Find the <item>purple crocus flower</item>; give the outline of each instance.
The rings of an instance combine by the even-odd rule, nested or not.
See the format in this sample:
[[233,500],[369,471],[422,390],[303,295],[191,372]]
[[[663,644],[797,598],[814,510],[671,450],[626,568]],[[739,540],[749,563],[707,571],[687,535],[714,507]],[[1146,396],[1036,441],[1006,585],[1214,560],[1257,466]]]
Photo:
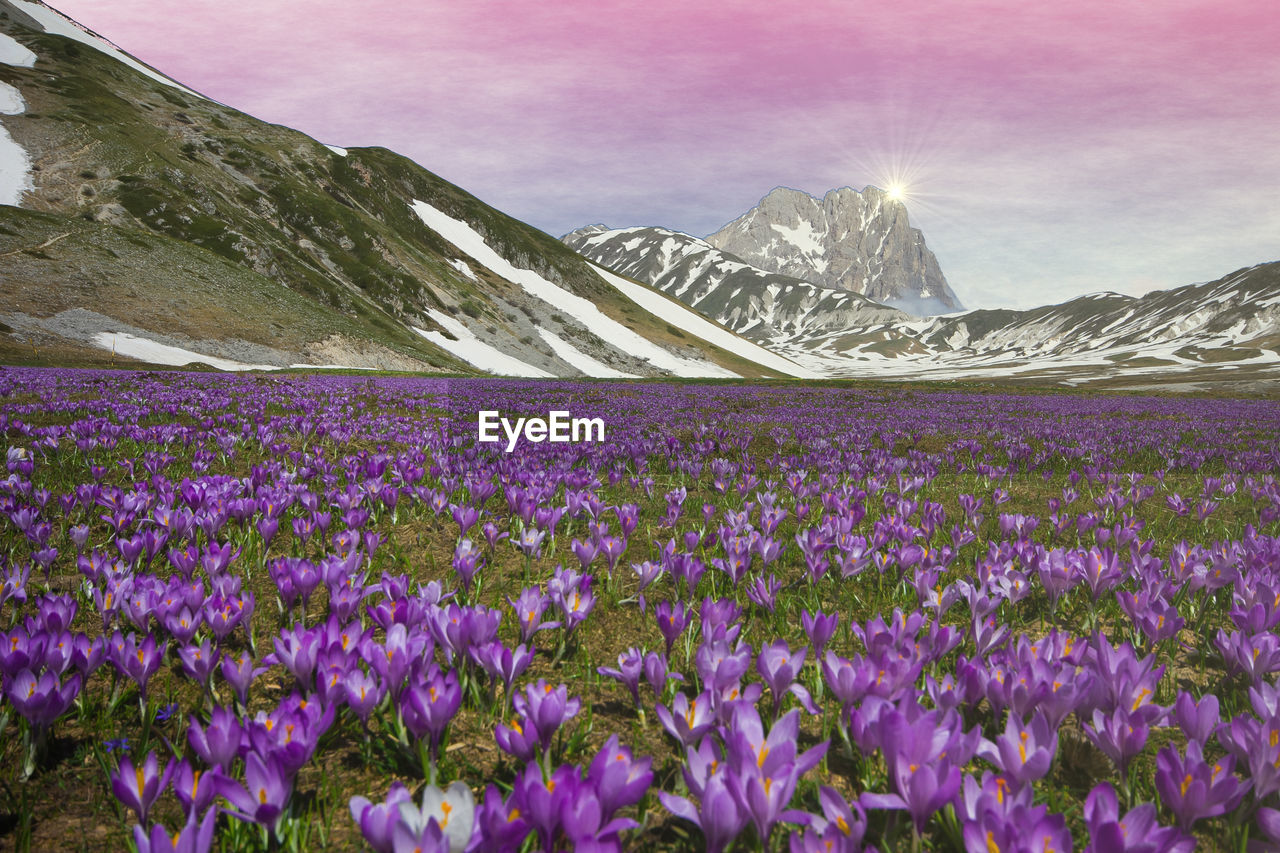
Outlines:
[[969,851],[1026,851],[1030,853],[1054,853],[1073,850],[1073,841],[1063,814],[1049,814],[1046,807],[1016,804],[1005,810],[989,809],[981,812],[972,820],[966,822],[963,827],[964,848]]
[[513,793],[509,799],[505,799],[496,786],[491,784],[486,789],[483,801],[476,809],[472,840],[468,853],[506,853],[520,848],[530,832],[530,824],[521,811],[517,795]]
[[618,668],[598,667],[597,671],[600,675],[615,679],[628,689],[636,706],[640,707],[639,685],[644,669],[644,659],[642,650],[633,646],[618,656]]
[[381,680],[359,668],[355,668],[348,672],[343,680],[343,685],[347,704],[360,719],[362,724],[367,726],[369,717],[374,709],[382,700],[386,694],[386,686]]
[[581,707],[581,701],[576,697],[568,697],[568,687],[563,684],[553,687],[544,680],[540,679],[535,683],[527,686],[524,694],[517,694],[514,700],[518,710],[522,711],[538,733],[539,740],[544,751],[549,750],[553,736],[564,723],[576,716]]
[[184,827],[175,834],[171,835],[164,826],[158,823],[152,826],[149,836],[142,826],[134,825],[134,841],[139,853],[208,853],[212,848],[213,838],[219,811],[210,809],[198,823],[195,814],[190,814]]
[[494,728],[494,738],[498,747],[518,760],[526,763],[533,762],[538,756],[539,739],[537,730],[527,719],[518,713],[510,721],[510,725],[499,723]]
[[866,815],[860,804],[847,802],[835,789],[820,785],[818,797],[823,813],[821,817],[813,816],[803,834],[792,833],[790,847],[792,853],[855,853],[862,848],[862,842],[866,829]]
[[802,670],[807,652],[807,647],[792,652],[785,640],[779,640],[762,648],[757,659],[757,670],[773,694],[773,715],[776,720],[780,712],[783,697],[789,692],[794,695],[807,712],[814,715],[821,713],[815,704],[807,689],[796,680]]
[[214,707],[211,716],[211,720],[207,727],[202,727],[195,715],[191,717],[187,735],[189,744],[198,756],[207,764],[229,771],[240,754],[245,738],[244,730],[235,714],[228,708],[219,705]]
[[531,642],[533,635],[538,631],[551,629],[561,626],[559,621],[542,622],[542,616],[546,608],[551,602],[550,598],[542,593],[538,587],[525,587],[516,600],[507,599],[516,614],[518,623],[520,627],[521,641],[526,644]]
[[546,531],[540,530],[531,527],[527,527],[521,530],[518,540],[514,540],[518,549],[522,551],[527,559],[538,559],[541,555],[541,547],[546,535]]
[[118,630],[113,635],[107,647],[107,657],[122,675],[126,675],[137,684],[141,696],[145,701],[149,679],[160,668],[167,646],[167,642],[157,645],[154,636],[148,633],[140,641],[135,633],[131,632],[126,636],[122,636]]
[[698,806],[694,806],[689,800],[659,790],[658,797],[663,806],[674,815],[689,821],[702,829],[707,853],[719,853],[736,839],[748,822],[748,814],[741,803],[738,792],[728,782],[729,771],[714,772],[707,780]]
[[229,802],[233,808],[227,813],[241,820],[274,829],[287,807],[292,794],[292,777],[274,755],[263,758],[251,750],[246,757],[244,785],[229,778],[219,780],[218,794]]
[[1091,841],[1083,853],[1192,853],[1197,841],[1177,828],[1159,826],[1155,804],[1145,803],[1137,806],[1121,817],[1117,796],[1111,785],[1104,782],[1094,787],[1087,796],[1084,806],[1084,814]]
[[428,665],[424,675],[413,679],[400,698],[400,711],[406,726],[417,738],[429,737],[429,747],[433,763],[438,757],[439,747],[448,726],[460,707],[462,699],[461,687],[455,670],[442,671],[434,662]]
[[118,770],[110,775],[112,792],[121,803],[134,811],[138,816],[140,823],[147,824],[151,808],[167,786],[176,766],[175,762],[169,762],[162,772],[159,768],[157,756],[154,752],[150,752],[141,766],[135,766],[131,758],[127,755],[121,758]]
[[247,705],[248,701],[248,690],[252,683],[258,676],[267,671],[268,666],[255,667],[253,654],[243,650],[239,655],[234,657],[229,653],[222,658],[220,669],[223,678],[230,684],[242,706]]
[[896,794],[863,794],[862,805],[878,808],[904,808],[910,812],[918,832],[922,832],[927,819],[944,804],[952,799],[961,786],[961,775],[957,765],[967,762],[976,749],[970,743],[972,736],[960,734],[958,720],[951,722],[940,718],[937,711],[922,712],[913,719],[909,718],[913,706],[907,705],[905,711],[887,708],[881,712],[875,727]]
[[311,759],[321,737],[333,723],[338,707],[336,703],[321,703],[295,693],[285,699],[271,713],[261,712],[246,726],[247,740],[251,750],[262,756],[273,758],[290,778]]
[[582,786],[577,768],[570,765],[559,766],[546,775],[536,762],[529,762],[524,770],[515,779],[512,796],[522,816],[538,834],[543,850],[554,850],[556,837],[561,827],[565,805],[580,794]]
[[1083,728],[1086,735],[1095,745],[1109,757],[1123,776],[1128,773],[1128,766],[1132,759],[1142,751],[1148,738],[1149,729],[1139,716],[1131,715],[1125,708],[1117,708],[1108,715],[1100,710],[1094,710],[1092,724],[1086,724]]
[[822,659],[826,646],[838,629],[839,619],[839,614],[834,612],[829,615],[820,610],[812,612],[806,608],[802,611],[801,620],[802,627],[813,648],[815,660]]
[[1036,712],[1027,724],[1016,714],[1010,714],[1003,734],[992,741],[984,739],[977,752],[979,756],[993,763],[1003,771],[1006,777],[1019,785],[1025,785],[1043,777],[1047,774],[1056,753],[1058,743],[1057,732],[1053,730],[1042,713]]
[[605,818],[611,817],[618,809],[638,803],[648,789],[654,777],[651,770],[652,758],[646,756],[637,761],[628,747],[620,745],[616,735],[611,735],[587,768],[586,780],[594,790]]
[[1250,782],[1242,782],[1233,773],[1235,759],[1227,755],[1211,766],[1204,760],[1200,744],[1195,741],[1188,741],[1185,757],[1179,755],[1173,744],[1167,745],[1157,754],[1155,784],[1163,804],[1173,812],[1183,830],[1189,830],[1192,824],[1203,818],[1219,816],[1235,809],[1251,786]]
[[534,658],[535,651],[533,647],[522,644],[512,649],[497,640],[478,646],[473,646],[469,652],[472,659],[493,679],[502,680],[506,701],[510,701],[513,683],[528,667]]
[[683,601],[672,602],[664,599],[655,608],[655,617],[660,632],[663,636],[666,644],[666,653],[669,657],[675,641],[689,625],[692,620],[692,612]]
[[190,645],[184,646],[178,650],[178,656],[184,673],[203,687],[207,687],[213,671],[221,659],[222,652],[215,647],[210,639],[206,638],[198,645]]
[[688,699],[682,691],[676,691],[669,711],[661,702],[656,705],[655,712],[664,729],[684,745],[691,746],[697,742],[715,726],[715,715],[710,692],[705,691],[692,700]]
[[394,853],[395,847],[394,834],[396,825],[400,818],[399,803],[412,801],[410,793],[402,783],[395,781],[383,802],[373,803],[363,796],[353,797],[349,802],[349,807],[352,818],[359,826],[363,837],[377,853]]
[[666,655],[652,650],[645,655],[643,666],[645,679],[653,690],[655,701],[662,701],[668,680],[684,681],[684,676],[677,672],[670,672]]
[[220,778],[226,777],[216,766],[211,771],[202,771],[194,767],[186,759],[177,762],[172,778],[174,793],[190,820],[206,813],[217,794],[216,787]]
[[28,669],[23,669],[14,676],[5,689],[5,694],[15,709],[36,730],[45,730],[68,709],[80,691],[82,680],[78,673],[63,683],[52,671],[44,670],[38,678]]
[[1194,740],[1204,744],[1217,729],[1220,721],[1219,699],[1212,693],[1206,694],[1197,702],[1191,694],[1185,691],[1180,691],[1171,711],[1172,718],[1182,730],[1189,740]]
[[462,539],[456,547],[453,557],[453,566],[465,590],[469,593],[474,578],[484,564],[482,551],[474,547],[470,539]]
[[782,587],[775,575],[771,572],[767,579],[760,575],[755,576],[747,586],[747,594],[749,599],[758,606],[771,614],[776,610],[777,596]]
[[321,631],[317,628],[309,629],[300,624],[294,624],[284,629],[274,640],[275,660],[281,664],[302,684],[308,683],[314,676],[321,640]]

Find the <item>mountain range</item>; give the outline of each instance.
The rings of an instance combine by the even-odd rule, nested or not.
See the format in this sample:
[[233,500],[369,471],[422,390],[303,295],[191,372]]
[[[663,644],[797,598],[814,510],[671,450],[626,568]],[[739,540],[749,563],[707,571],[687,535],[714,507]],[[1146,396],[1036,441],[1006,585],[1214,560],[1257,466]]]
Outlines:
[[1240,269],[1218,280],[1135,297],[1101,293],[1030,311],[964,311],[902,203],[874,187],[833,189],[822,198],[778,187],[752,209],[705,239],[658,227],[580,229],[559,240],[505,214],[404,157],[382,148],[337,148],[215,102],[129,56],[40,2],[0,0],[0,359],[13,362],[210,364],[227,369],[331,366],[527,376],[829,377],[1014,378],[1063,383],[1267,383],[1274,380],[1280,345],[1280,263]]

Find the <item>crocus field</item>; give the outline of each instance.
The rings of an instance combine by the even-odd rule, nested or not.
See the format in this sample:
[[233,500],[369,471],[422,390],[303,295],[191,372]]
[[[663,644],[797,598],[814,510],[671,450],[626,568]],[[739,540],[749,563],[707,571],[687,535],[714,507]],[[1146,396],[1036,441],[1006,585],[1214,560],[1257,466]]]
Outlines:
[[[1280,849],[1280,404],[1266,400],[939,392],[891,386],[549,382],[2,369],[0,425],[8,455],[0,495],[0,849],[185,851],[746,850],[1186,851]],[[476,443],[478,411],[544,417],[553,409],[606,420],[604,443]]]

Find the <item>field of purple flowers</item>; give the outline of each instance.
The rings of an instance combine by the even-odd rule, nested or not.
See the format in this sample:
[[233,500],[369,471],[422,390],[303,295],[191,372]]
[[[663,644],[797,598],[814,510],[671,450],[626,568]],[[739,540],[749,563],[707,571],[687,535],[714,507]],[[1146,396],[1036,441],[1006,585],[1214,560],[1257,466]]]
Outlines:
[[[1280,403],[1159,397],[964,394],[881,387],[636,384],[13,370],[0,371],[0,423],[7,454],[0,499],[0,849],[277,850],[704,850],[1230,851],[1280,848]],[[556,409],[606,420],[604,443],[477,444],[478,410],[535,417]]]

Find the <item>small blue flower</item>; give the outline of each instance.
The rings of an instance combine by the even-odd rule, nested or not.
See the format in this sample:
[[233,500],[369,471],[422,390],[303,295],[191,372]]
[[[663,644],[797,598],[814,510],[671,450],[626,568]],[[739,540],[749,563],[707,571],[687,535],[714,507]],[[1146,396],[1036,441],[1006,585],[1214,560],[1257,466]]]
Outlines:
[[156,713],[156,721],[160,723],[168,722],[171,717],[179,710],[179,705],[176,703],[170,703],[159,708]]
[[129,738],[118,738],[120,739],[108,740],[103,744],[108,754],[118,750],[123,752],[127,752],[129,748]]

